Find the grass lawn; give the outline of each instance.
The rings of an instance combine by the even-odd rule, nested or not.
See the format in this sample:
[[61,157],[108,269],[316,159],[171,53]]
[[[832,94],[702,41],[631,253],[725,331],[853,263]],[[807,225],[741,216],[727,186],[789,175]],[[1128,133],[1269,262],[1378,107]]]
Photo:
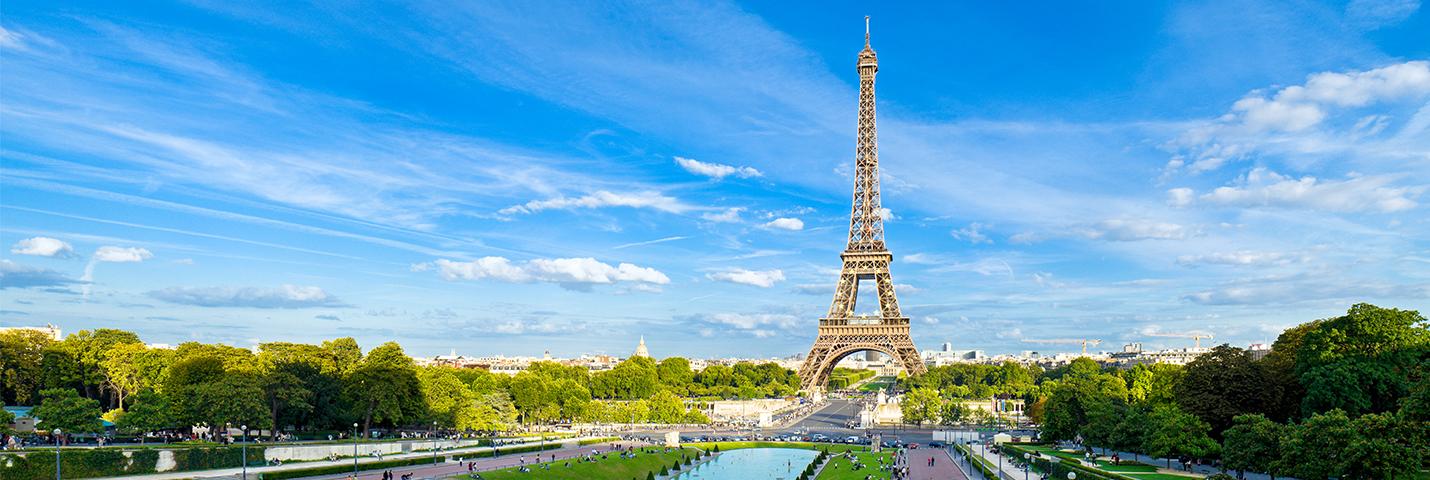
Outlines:
[[1158,473],[1131,473],[1125,475],[1142,480],[1184,480],[1205,478],[1202,476],[1193,474],[1183,475],[1178,475]]
[[827,450],[832,454],[852,451],[859,452],[868,451],[868,446],[841,444],[802,442],[774,442],[752,441],[738,441],[734,442],[718,442],[686,443],[682,446],[699,448],[710,452],[715,445],[719,445],[719,450],[723,451],[747,448],[787,448],[817,450]]
[[1158,467],[1128,460],[1124,460],[1121,465],[1114,465],[1111,461],[1101,460],[1097,460],[1098,468],[1109,472],[1130,473],[1155,473]]
[[866,392],[876,392],[880,390],[884,390],[893,385],[897,381],[892,377],[879,377],[861,386],[859,390]]
[[860,463],[865,464],[861,470],[852,470],[853,462],[840,456],[830,460],[817,478],[817,480],[862,480],[868,475],[872,475],[876,479],[887,479],[891,478],[891,472],[879,469],[880,465],[877,458],[882,458],[885,465],[893,462],[893,456],[891,452],[876,453],[865,452],[855,454]]
[[[569,468],[565,466],[566,460],[542,464],[552,466],[548,471],[539,465],[531,466],[531,471],[526,473],[519,472],[517,468],[480,472],[481,478],[494,480],[513,479],[530,479],[534,478],[564,480],[617,479],[635,478],[644,480],[649,472],[659,474],[662,467],[668,468],[675,462],[681,460],[683,456],[693,458],[696,452],[692,447],[667,452],[649,454],[638,453],[636,458],[627,459],[615,454],[608,454],[606,459],[599,459],[595,462],[572,462]],[[451,478],[469,478],[466,474]]]

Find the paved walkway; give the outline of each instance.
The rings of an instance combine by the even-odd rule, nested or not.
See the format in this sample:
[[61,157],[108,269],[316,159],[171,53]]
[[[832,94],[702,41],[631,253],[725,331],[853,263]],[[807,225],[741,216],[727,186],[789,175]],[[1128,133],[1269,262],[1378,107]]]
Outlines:
[[[384,469],[392,472],[395,479],[412,472],[414,479],[441,478],[468,472],[465,462],[454,462],[435,465],[419,465]],[[541,470],[537,461],[536,451],[520,454],[511,454],[494,458],[484,458],[467,460],[475,463],[474,471],[488,471],[527,465],[532,467],[532,472],[538,478]],[[614,450],[619,444],[621,449],[627,446],[641,446],[632,442],[612,442],[612,443],[577,446],[566,446],[560,449],[540,452],[540,462],[551,463],[553,458],[558,462],[580,457],[594,451],[607,452]],[[383,469],[360,471],[357,480],[380,480]],[[305,478],[313,480],[349,479],[349,473],[337,474]]]
[[[928,448],[920,448],[912,450],[905,450],[908,461],[909,471],[909,480],[969,480],[962,470],[958,468],[953,459],[944,449]],[[933,462],[933,466],[928,465],[931,458]]]
[[[238,478],[242,472],[242,468],[221,469],[136,475],[109,478],[129,480],[175,480],[205,478]],[[353,458],[346,458],[333,462],[322,460],[317,461],[286,463],[280,466],[251,466],[246,469],[251,479],[257,479],[256,473],[292,470],[335,465],[353,465]],[[358,458],[359,470],[363,465],[381,461],[414,458],[431,458],[431,452],[414,452],[409,454],[387,455],[379,459],[375,457],[362,457]],[[484,465],[503,465],[489,467],[488,469],[509,467],[504,462],[509,461],[518,462],[524,454],[529,461],[536,452],[530,452],[522,454],[507,454],[493,458],[484,458],[478,461]],[[554,449],[542,453],[546,455],[567,450],[583,449],[588,450],[598,448],[603,450],[610,449],[609,444],[590,445],[578,447],[574,446],[578,439],[567,439],[560,442],[546,441],[547,444],[560,443],[566,446],[559,450]],[[448,456],[474,455],[478,453],[489,453],[492,447],[468,447],[439,452],[438,456],[439,460]],[[380,470],[373,470],[375,476],[366,476],[363,478],[380,478]],[[540,440],[515,445],[541,445]],[[327,478],[346,478],[345,474]],[[512,447],[513,445],[507,445],[502,448]],[[465,467],[461,467],[461,471],[465,471]],[[420,468],[415,466],[405,468]]]

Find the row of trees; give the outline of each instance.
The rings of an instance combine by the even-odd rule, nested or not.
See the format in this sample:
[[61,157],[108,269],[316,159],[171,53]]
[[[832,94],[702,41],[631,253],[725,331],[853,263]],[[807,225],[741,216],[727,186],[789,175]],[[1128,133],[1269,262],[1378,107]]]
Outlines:
[[71,432],[96,432],[100,416],[115,422],[122,431],[139,433],[196,425],[241,425],[272,430],[343,430],[356,421],[368,432],[375,427],[429,426],[472,431],[497,431],[518,423],[543,423],[556,421],[706,423],[704,415],[688,408],[682,397],[752,398],[794,393],[799,383],[793,372],[773,364],[716,365],[695,373],[684,358],[668,358],[660,362],[638,356],[621,363],[611,370],[592,375],[584,368],[539,361],[513,378],[481,370],[417,366],[396,343],[386,343],[364,353],[352,338],[340,338],[317,345],[279,342],[262,344],[255,350],[192,342],[173,348],[149,348],[132,332],[110,329],[77,332],[58,342],[34,331],[0,332],[0,396],[6,404],[39,405],[33,412],[47,425]]
[[1046,371],[1010,363],[998,366],[962,365],[935,368],[906,382],[905,419],[947,422],[967,417],[957,410],[957,398],[1022,398],[1046,441],[1081,439],[1085,445],[1164,457],[1220,458],[1230,468],[1312,479],[1386,477],[1419,471],[1430,458],[1430,328],[1418,312],[1358,304],[1343,316],[1310,322],[1284,331],[1264,358],[1257,359],[1248,351],[1222,344],[1185,366],[1139,365],[1126,370],[1105,369],[1090,359],[1079,359],[1066,366]]

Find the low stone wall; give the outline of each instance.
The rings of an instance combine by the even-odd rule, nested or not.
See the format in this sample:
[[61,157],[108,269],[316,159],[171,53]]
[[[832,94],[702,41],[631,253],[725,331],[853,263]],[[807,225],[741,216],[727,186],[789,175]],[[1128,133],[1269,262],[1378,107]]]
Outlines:
[[[301,461],[322,460],[332,456],[351,457],[354,452],[353,444],[322,444],[320,445],[271,446],[266,448],[264,455],[266,461],[280,460],[285,462],[297,460]],[[424,450],[433,448],[433,441],[415,439],[406,441],[375,443],[358,443],[357,451],[359,456],[388,455],[407,453],[417,450]],[[462,440],[437,440],[436,447],[444,449],[477,446],[480,440],[475,439],[464,439]]]

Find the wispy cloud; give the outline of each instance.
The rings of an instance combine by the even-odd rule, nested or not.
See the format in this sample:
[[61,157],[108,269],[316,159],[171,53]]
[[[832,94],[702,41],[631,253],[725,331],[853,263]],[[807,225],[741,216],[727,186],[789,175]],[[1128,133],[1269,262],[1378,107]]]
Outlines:
[[11,253],[23,255],[63,258],[69,258],[74,256],[74,249],[69,243],[53,238],[40,236],[24,239],[19,241],[11,247]]
[[413,270],[422,271],[435,267],[440,277],[448,281],[486,279],[515,283],[544,282],[578,287],[591,284],[610,284],[620,282],[639,282],[655,284],[668,284],[671,280],[664,274],[657,270],[628,263],[621,263],[615,266],[590,258],[533,259],[523,263],[517,263],[503,257],[484,257],[472,261],[464,262],[441,259],[428,263],[414,265]]
[[765,288],[770,288],[776,283],[785,280],[785,275],[780,269],[759,271],[740,269],[732,269],[730,270],[710,273],[705,276],[712,280],[755,286]]
[[728,176],[735,176],[741,178],[746,178],[759,177],[763,175],[760,171],[751,167],[739,167],[716,163],[709,163],[682,157],[675,157],[675,162],[688,172],[694,174],[709,177],[716,180],[720,180]]
[[174,287],[147,292],[148,297],[172,303],[204,307],[231,307],[273,309],[311,308],[318,307],[341,307],[346,305],[319,287],[310,286],[284,285],[276,288],[256,287]]

